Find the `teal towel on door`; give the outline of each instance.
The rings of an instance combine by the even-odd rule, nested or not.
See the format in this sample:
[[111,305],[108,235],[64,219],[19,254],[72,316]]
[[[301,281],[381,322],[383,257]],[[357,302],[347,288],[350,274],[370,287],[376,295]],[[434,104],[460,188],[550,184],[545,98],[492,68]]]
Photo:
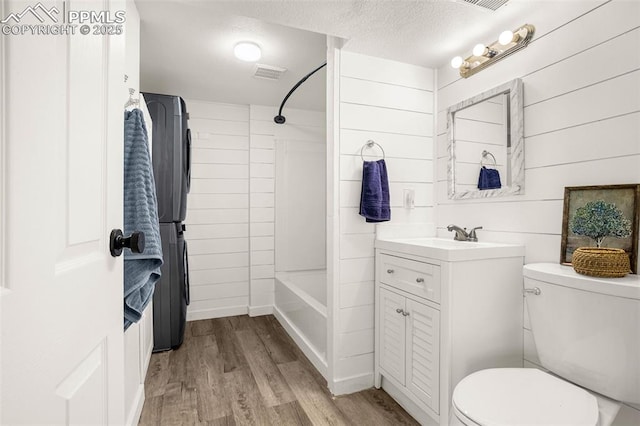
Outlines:
[[160,268],[163,263],[163,257],[158,218],[156,192],[146,126],[144,122],[142,111],[137,108],[132,111],[125,111],[124,138],[124,233],[126,237],[136,231],[142,231],[145,235],[146,245],[143,253],[133,253],[128,248],[124,249],[124,326],[125,330],[133,323],[140,319],[143,311],[152,298],[155,286],[161,274]]

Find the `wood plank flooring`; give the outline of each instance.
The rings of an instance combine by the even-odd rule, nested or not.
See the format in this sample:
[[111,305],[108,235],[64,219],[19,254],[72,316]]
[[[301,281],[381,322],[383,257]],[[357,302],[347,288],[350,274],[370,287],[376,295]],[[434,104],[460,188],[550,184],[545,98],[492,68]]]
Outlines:
[[186,323],[185,342],[178,350],[153,354],[145,382],[145,401],[139,425],[217,425],[222,426],[269,425],[419,425],[397,403],[382,390],[371,389],[335,398],[328,391],[326,381],[299,349],[273,316],[251,317],[245,315]]

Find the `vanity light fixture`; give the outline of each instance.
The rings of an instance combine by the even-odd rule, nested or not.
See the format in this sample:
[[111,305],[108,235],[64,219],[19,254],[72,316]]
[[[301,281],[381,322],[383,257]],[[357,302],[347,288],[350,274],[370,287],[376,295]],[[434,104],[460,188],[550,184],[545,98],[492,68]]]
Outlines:
[[454,57],[451,61],[451,66],[458,69],[462,78],[467,78],[509,55],[527,46],[535,31],[535,27],[529,24],[525,24],[513,31],[505,31],[500,34],[498,40],[488,45],[482,43],[478,44],[473,48],[472,55],[464,59],[460,56]]
[[258,61],[261,57],[261,51],[260,47],[256,44],[252,42],[240,42],[234,46],[234,55],[239,59],[248,62],[253,62]]
[[492,58],[498,54],[498,51],[491,49],[485,45],[481,43],[475,46],[472,51],[474,56],[480,57],[485,56],[489,58]]

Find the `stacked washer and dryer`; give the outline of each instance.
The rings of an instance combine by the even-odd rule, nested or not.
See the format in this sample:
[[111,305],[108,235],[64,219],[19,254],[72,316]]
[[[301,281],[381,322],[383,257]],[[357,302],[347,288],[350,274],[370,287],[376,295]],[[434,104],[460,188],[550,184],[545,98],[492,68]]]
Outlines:
[[161,271],[162,275],[156,286],[153,301],[154,337],[154,352],[178,348],[183,343],[187,306],[189,302],[189,280],[187,244],[184,237],[185,229],[183,222],[186,216],[187,197],[190,187],[190,173],[191,137],[188,125],[188,114],[184,100],[177,96],[143,93],[153,122],[152,135],[152,150],[153,168],[158,204],[158,212],[164,261]]

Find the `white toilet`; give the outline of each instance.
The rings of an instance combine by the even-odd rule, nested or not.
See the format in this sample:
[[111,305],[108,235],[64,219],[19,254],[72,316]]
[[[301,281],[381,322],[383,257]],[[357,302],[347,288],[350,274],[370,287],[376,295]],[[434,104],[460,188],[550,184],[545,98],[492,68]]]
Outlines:
[[636,274],[614,279],[600,279],[579,275],[570,267],[554,264],[531,264],[524,267],[524,285],[531,326],[540,361],[552,374],[535,369],[515,368],[502,368],[482,370],[469,375],[459,382],[453,392],[452,403],[457,422],[469,426],[597,425],[602,426],[610,424],[616,416],[622,402],[640,404],[640,279]]

